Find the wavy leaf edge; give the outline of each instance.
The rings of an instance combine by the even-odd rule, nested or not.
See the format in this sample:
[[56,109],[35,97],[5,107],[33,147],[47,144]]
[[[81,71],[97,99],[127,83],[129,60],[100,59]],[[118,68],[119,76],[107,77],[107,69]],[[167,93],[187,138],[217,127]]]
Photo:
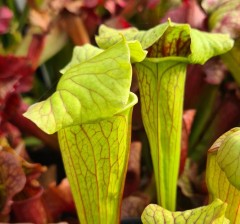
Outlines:
[[220,199],[215,199],[211,204],[193,209],[192,210],[188,210],[181,212],[172,212],[161,207],[161,206],[153,204],[148,205],[144,210],[141,217],[143,224],[156,224],[167,223],[171,224],[178,223],[176,224],[195,223],[199,223],[209,224],[216,223],[221,224],[229,223],[229,221],[224,215],[227,208],[227,203],[222,202]]
[[[71,62],[61,71],[65,72],[59,81],[56,92],[46,100],[32,105],[28,109],[23,115],[34,122],[37,126],[48,134],[52,134],[61,129],[62,128],[77,124],[92,123],[111,117],[132,105],[129,100],[133,96],[130,92],[130,88],[132,77],[132,69],[130,59],[130,48],[124,37],[122,40],[110,48],[104,51],[90,47],[94,51],[89,57],[85,57],[86,61],[79,61],[73,56],[73,62]],[[134,58],[135,61],[140,61],[144,59],[146,54],[141,47],[141,45],[135,41],[130,43]],[[80,67],[87,72],[79,75]],[[99,73],[93,74],[97,67],[93,68],[93,64],[98,67],[97,72]],[[89,46],[85,46],[85,49],[89,49]],[[79,81],[77,77],[81,76]],[[98,84],[94,84],[95,80]],[[110,60],[112,63],[108,64]],[[80,85],[82,89],[79,90]],[[134,102],[136,103],[136,98]]]
[[190,40],[190,45],[189,54],[183,57],[178,55],[174,55],[161,57],[151,57],[147,56],[146,60],[150,60],[154,62],[159,62],[166,59],[173,60],[182,61],[194,64],[203,64],[209,59],[214,56],[226,53],[228,51],[233,47],[234,41],[227,34],[213,33],[209,33],[195,29],[191,28],[189,24],[172,23],[170,19],[168,22],[161,24],[146,31],[138,30],[135,28],[130,28],[118,30],[110,28],[105,25],[101,25],[99,29],[99,34],[96,38],[96,41],[100,48],[105,49],[116,43],[120,40],[119,33],[120,33],[129,41],[134,40],[138,40],[142,45],[143,49],[147,50],[163,37],[172,28],[180,30],[179,35],[185,30],[189,36]]

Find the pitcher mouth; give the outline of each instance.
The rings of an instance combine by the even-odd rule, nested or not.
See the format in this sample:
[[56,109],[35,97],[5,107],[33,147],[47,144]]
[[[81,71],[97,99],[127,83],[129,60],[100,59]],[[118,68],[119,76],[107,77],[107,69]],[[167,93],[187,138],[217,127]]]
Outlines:
[[176,56],[168,56],[166,57],[154,58],[150,57],[146,57],[144,60],[144,61],[148,61],[153,63],[157,63],[171,61],[181,62],[186,63],[190,63],[188,57]]

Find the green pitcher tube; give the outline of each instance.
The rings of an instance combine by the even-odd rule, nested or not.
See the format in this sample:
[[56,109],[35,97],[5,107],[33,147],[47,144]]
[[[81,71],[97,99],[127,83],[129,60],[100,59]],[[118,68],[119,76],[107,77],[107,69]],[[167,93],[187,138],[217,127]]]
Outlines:
[[108,224],[119,223],[121,204],[121,200],[124,186],[130,148],[131,130],[131,118],[133,105],[137,102],[136,94],[130,93],[129,102],[125,109],[111,118],[102,120],[97,123],[93,123],[71,126],[60,130],[58,133],[61,151],[68,179],[70,181],[71,189],[75,198],[76,206],[81,224]]
[[216,140],[208,151],[207,157],[206,178],[206,183],[209,195],[209,202],[213,201],[217,198],[221,200],[227,204],[226,215],[230,222],[234,224],[240,223],[240,213],[239,209],[240,203],[240,183],[239,179],[240,171],[240,163],[239,159],[240,149],[240,128],[237,127],[230,130],[222,135]]
[[180,24],[172,23],[170,19],[167,23],[164,23],[145,31],[134,28],[130,28],[122,30],[118,30],[102,25],[99,29],[99,34],[96,38],[96,41],[101,48],[107,49],[120,40],[119,32],[129,41],[138,40],[141,44],[143,49],[147,51],[146,57],[143,61],[135,63],[140,91],[140,98],[142,106],[142,113],[143,121],[149,141],[150,145],[159,204],[166,209],[174,211],[176,206],[176,195],[178,171],[180,159],[181,146],[180,142],[181,136],[183,101],[184,85],[187,64],[203,64],[211,57],[227,52],[233,46],[233,42],[228,36],[221,34],[211,34],[193,29],[187,24]]
[[149,140],[152,158],[157,189],[158,202],[163,207],[173,211],[175,210],[176,202],[176,195],[178,174],[180,157],[181,135],[182,123],[182,112],[183,104],[184,86],[186,74],[186,63],[176,61],[162,62],[154,63],[145,59],[144,62],[136,64],[136,67],[139,83],[143,121],[146,132]]

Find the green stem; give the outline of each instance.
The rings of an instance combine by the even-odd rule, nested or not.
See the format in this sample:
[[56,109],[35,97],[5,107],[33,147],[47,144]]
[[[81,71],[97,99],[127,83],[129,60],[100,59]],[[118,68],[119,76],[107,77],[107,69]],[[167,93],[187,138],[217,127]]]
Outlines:
[[157,188],[158,203],[165,208],[174,211],[176,206],[176,194],[178,174],[180,159],[181,140],[182,118],[184,86],[186,74],[186,63],[169,61],[167,62],[152,63],[148,61],[144,61],[144,62],[136,64],[136,67],[138,76],[141,100],[143,121],[150,144],[152,158]]
[[211,146],[206,144],[210,144],[208,143],[212,141],[212,139],[215,127],[214,125],[213,130],[210,127],[214,119],[214,115],[216,116],[217,112],[215,107],[216,107],[217,98],[219,93],[219,86],[210,86],[205,89],[205,93],[201,96],[202,100],[199,107],[197,109],[197,113],[195,117],[193,125],[191,131],[189,142],[189,147],[188,156],[195,161],[199,161],[202,160],[206,152],[206,150]]

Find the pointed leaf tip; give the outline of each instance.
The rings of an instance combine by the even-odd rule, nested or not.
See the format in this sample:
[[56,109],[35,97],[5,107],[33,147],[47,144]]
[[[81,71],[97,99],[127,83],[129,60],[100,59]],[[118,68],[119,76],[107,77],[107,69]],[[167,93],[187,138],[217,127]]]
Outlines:
[[131,63],[140,62],[144,60],[147,54],[147,51],[143,50],[141,45],[139,41],[129,41],[128,44],[130,52],[131,62],[133,62]]
[[64,127],[70,125],[74,122],[76,118],[81,116],[80,112],[81,110],[81,104],[78,98],[73,96],[71,92],[65,91],[56,91],[53,95],[44,101],[34,104],[28,108],[28,110],[22,115],[24,116],[32,121],[41,129],[48,134],[52,134]]
[[102,52],[103,52],[103,50],[98,48],[94,46],[89,44],[85,44],[84,46],[75,46],[74,48],[72,57],[70,62],[60,71],[62,74],[66,73],[67,70],[73,67],[78,64],[86,61],[97,55]]
[[168,22],[171,27],[172,23],[171,18],[169,16],[168,21]]

